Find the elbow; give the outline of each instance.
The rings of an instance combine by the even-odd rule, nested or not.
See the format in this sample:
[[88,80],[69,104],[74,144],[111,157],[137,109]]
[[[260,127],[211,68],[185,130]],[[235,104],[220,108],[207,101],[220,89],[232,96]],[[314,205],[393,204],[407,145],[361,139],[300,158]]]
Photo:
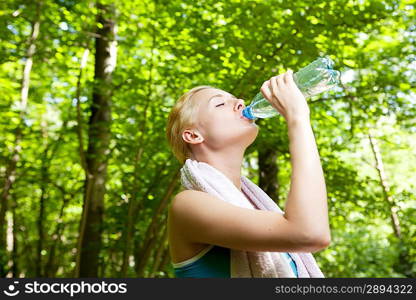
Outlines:
[[330,234],[322,234],[317,237],[314,242],[315,247],[315,251],[312,252],[316,252],[321,251],[330,246],[331,240]]
[[313,253],[323,250],[328,247],[330,246],[331,241],[331,237],[329,233],[325,233],[325,234],[320,233],[318,234],[308,234],[305,240],[307,244],[309,251]]
[[331,243],[331,239],[330,234],[325,235],[321,236],[321,238],[317,240],[317,244],[322,248],[320,249],[324,249],[328,247]]

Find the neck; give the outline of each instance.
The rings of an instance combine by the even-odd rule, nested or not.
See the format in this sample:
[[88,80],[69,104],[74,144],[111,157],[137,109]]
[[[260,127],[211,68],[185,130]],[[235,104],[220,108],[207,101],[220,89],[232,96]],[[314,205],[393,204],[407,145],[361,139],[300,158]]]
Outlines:
[[236,186],[239,191],[243,191],[241,189],[242,184],[241,181],[241,171],[242,163],[244,155],[244,151],[239,151],[235,150],[233,151],[214,153],[209,153],[204,155],[196,156],[194,159],[200,162],[206,163],[212,166],[223,173],[226,177],[230,179],[232,183]]

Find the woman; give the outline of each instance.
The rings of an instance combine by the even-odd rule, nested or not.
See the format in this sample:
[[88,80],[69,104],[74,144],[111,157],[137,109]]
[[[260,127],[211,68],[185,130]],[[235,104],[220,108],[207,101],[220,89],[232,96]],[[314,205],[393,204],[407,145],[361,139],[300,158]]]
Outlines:
[[[185,190],[178,193],[174,198],[169,208],[168,219],[168,226],[170,253],[177,277],[230,277],[229,266],[229,248],[250,251],[297,252],[315,252],[327,247],[330,242],[330,235],[325,182],[318,152],[310,123],[310,113],[306,100],[293,80],[292,70],[265,81],[261,88],[262,94],[285,119],[288,127],[292,169],[291,184],[284,215],[269,211],[241,208],[225,202],[207,193],[195,190]],[[220,171],[241,191],[241,168],[245,150],[255,140],[259,129],[254,122],[243,117],[241,113],[245,106],[243,101],[224,91],[207,86],[200,86],[190,90],[179,99],[169,116],[167,131],[167,137],[173,152],[182,164],[187,158],[206,163]],[[291,266],[296,276],[296,265],[291,261]]]

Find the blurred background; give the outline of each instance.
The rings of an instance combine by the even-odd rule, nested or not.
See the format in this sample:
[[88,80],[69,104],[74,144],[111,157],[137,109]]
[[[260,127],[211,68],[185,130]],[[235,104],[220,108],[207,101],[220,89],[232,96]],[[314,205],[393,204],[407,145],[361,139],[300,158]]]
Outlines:
[[[334,68],[342,72],[342,84],[328,92],[309,99],[311,120],[326,178],[332,242],[330,246],[314,255],[326,277],[416,277],[416,71],[416,17],[414,1],[364,0],[329,1],[295,0],[244,1],[144,0],[107,1],[43,0],[5,0],[0,5],[0,277],[173,277],[167,240],[166,223],[167,208],[172,198],[180,190],[179,170],[181,166],[171,153],[164,135],[168,113],[180,95],[196,85],[212,85],[244,99],[247,106],[264,81],[288,69],[297,70],[323,54],[335,60]],[[246,151],[243,174],[255,182],[283,209],[290,185],[290,162],[286,124],[281,116],[256,121],[260,129],[258,138]]]

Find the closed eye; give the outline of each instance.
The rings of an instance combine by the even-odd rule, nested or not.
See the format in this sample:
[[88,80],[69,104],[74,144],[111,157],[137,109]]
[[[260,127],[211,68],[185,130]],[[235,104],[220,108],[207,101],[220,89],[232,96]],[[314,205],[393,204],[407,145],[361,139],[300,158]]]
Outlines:
[[216,105],[216,107],[226,104],[224,103]]

